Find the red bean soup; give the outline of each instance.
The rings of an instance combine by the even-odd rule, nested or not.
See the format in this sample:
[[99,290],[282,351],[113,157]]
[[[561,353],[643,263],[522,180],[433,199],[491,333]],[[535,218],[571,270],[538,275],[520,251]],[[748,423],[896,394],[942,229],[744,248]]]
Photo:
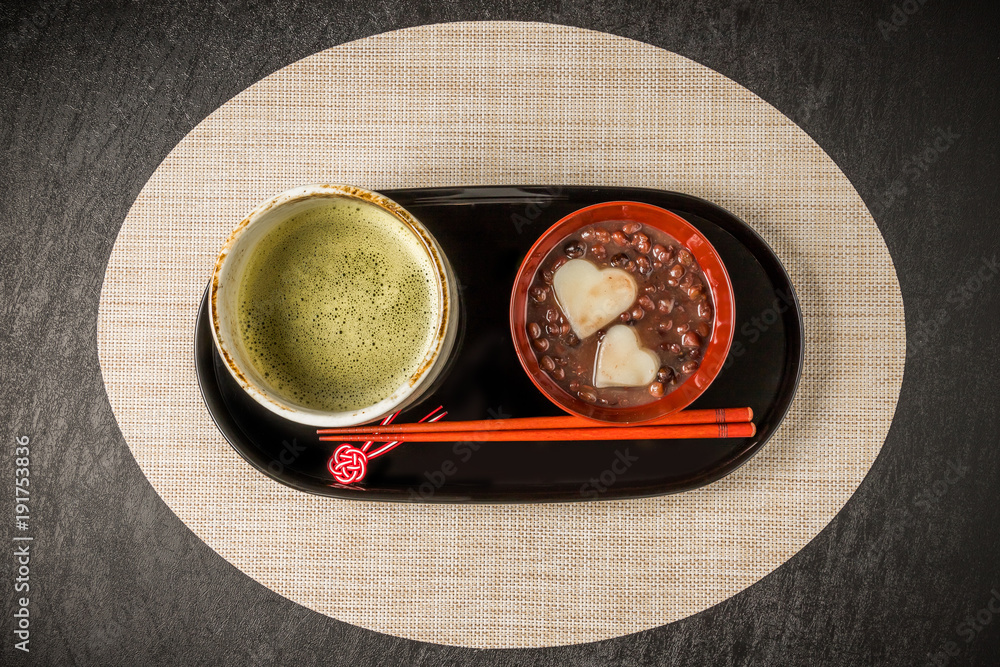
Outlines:
[[541,371],[566,392],[591,405],[626,408],[648,404],[674,391],[699,368],[712,334],[714,315],[709,283],[691,251],[662,230],[638,222],[610,220],[584,226],[558,242],[542,260],[530,284],[526,308],[526,332]]

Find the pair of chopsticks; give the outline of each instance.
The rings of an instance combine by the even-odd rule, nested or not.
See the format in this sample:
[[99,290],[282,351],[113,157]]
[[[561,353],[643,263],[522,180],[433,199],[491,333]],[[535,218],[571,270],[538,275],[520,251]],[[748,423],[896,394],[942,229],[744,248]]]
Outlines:
[[407,424],[382,424],[370,426],[318,429],[319,441],[359,442],[392,440],[398,442],[517,441],[555,441],[732,438],[752,437],[757,431],[751,420],[753,415],[752,408],[742,408],[708,409],[682,411],[656,420],[637,425],[606,425],[576,416],[539,417]]

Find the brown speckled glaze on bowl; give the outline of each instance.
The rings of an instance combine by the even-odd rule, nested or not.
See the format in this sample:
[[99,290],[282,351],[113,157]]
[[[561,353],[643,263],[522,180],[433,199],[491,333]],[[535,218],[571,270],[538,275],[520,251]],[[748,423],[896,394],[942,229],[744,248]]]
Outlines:
[[[316,184],[303,186],[282,192],[257,207],[239,223],[229,236],[217,259],[208,294],[213,336],[216,348],[230,373],[244,391],[265,408],[287,419],[308,425],[325,427],[346,426],[373,421],[414,403],[432,385],[446,363],[455,341],[458,327],[458,305],[457,282],[450,264],[436,240],[420,222],[401,206],[380,194],[353,186]],[[240,349],[241,341],[236,333],[235,312],[227,298],[234,300],[246,253],[252,253],[259,238],[251,237],[259,227],[258,237],[264,236],[267,230],[312,204],[333,199],[349,199],[368,203],[390,213],[417,237],[432,263],[437,281],[439,304],[439,317],[431,345],[414,373],[393,394],[374,405],[355,410],[339,412],[322,411],[294,404],[270,390]],[[232,276],[227,272],[231,267],[236,273]]]

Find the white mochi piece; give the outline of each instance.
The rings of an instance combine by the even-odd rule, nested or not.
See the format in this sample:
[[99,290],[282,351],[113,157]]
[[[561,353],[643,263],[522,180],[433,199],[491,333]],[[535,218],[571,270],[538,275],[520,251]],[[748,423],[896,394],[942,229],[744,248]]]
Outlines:
[[625,325],[617,325],[610,328],[598,347],[594,373],[595,387],[634,387],[648,385],[654,380],[660,366],[659,358],[653,351],[641,346],[638,337],[633,328]]
[[599,269],[589,261],[582,259],[573,259],[560,267],[554,274],[553,283],[556,298],[576,335],[581,339],[585,339],[616,318],[634,303],[637,297],[638,289],[634,278],[626,271],[614,268]]

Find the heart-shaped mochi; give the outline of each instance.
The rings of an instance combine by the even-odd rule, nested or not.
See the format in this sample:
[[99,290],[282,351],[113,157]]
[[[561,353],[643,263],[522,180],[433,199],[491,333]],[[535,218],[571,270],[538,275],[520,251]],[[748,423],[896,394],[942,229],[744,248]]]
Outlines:
[[599,388],[610,387],[632,387],[648,385],[655,379],[660,366],[659,358],[653,351],[641,346],[634,328],[624,325],[617,325],[610,328],[600,343],[597,354],[594,373],[594,385]]
[[553,277],[553,286],[556,298],[576,335],[581,339],[585,339],[616,318],[634,303],[637,297],[638,289],[634,278],[624,270],[613,268],[598,269],[595,265],[585,259],[573,259],[558,268]]

